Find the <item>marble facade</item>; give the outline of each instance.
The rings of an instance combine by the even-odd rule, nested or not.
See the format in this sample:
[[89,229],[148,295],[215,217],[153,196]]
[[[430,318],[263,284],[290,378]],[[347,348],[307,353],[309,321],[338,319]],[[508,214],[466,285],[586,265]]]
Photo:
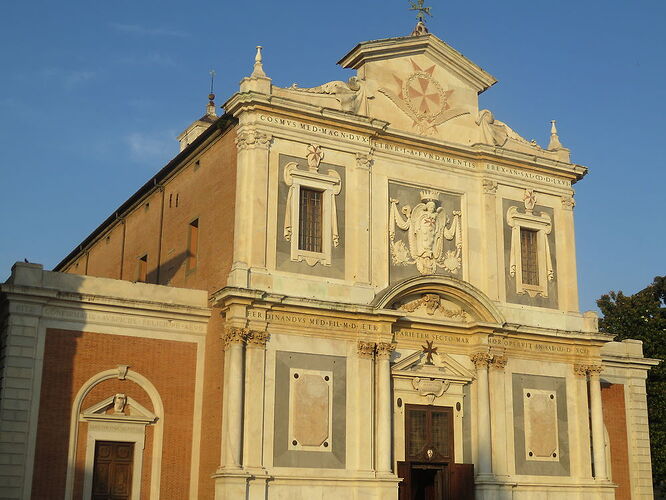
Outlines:
[[[474,470],[467,488],[479,499],[616,499],[612,464],[619,460],[628,467],[630,499],[652,499],[646,412],[643,407],[646,372],[657,362],[644,358],[636,341],[617,342],[598,330],[595,314],[579,312],[573,210],[573,185],[584,177],[588,168],[572,162],[554,127],[548,148],[526,140],[478,104],[478,95],[496,83],[494,78],[436,36],[428,33],[360,43],[338,62],[357,73],[348,82],[332,81],[313,88],[276,87],[264,69],[263,53],[258,50],[253,71],[224,105],[226,126],[236,134],[234,215],[218,224],[233,224],[233,238],[216,258],[231,258],[226,285],[207,291],[207,304],[198,293],[173,286],[175,297],[153,284],[166,318],[205,327],[208,338],[220,341],[220,379],[203,381],[203,365],[193,368],[196,396],[192,457],[219,453],[215,470],[207,470],[193,457],[182,473],[190,476],[189,498],[264,499],[364,498],[382,500],[409,498],[426,466],[440,466],[456,485],[456,465]],[[603,384],[623,385],[629,447],[622,457],[613,456],[604,423]],[[321,193],[320,248],[302,249],[298,237],[304,226],[298,197],[305,188]],[[9,316],[18,314],[13,305],[31,295],[29,279],[19,272],[13,282],[1,286]],[[221,407],[219,438],[214,444],[200,435],[206,416],[204,393]],[[521,239],[523,230],[533,232],[537,284],[524,279],[526,251]],[[197,139],[183,146],[183,165],[202,148],[216,148],[213,132],[197,132]],[[91,302],[117,285],[86,276],[84,285]],[[421,410],[428,420],[430,440],[419,449],[413,418]],[[198,344],[198,364],[215,344],[204,343],[199,330],[187,340]],[[29,334],[10,321],[5,327],[9,340]],[[76,252],[56,270],[73,273]],[[28,465],[19,479],[30,491],[32,465]],[[178,498],[156,488],[153,474],[152,498]],[[53,282],[51,289],[76,293],[75,287]],[[122,306],[140,315],[140,300]],[[36,367],[42,362],[37,354],[30,361]]]

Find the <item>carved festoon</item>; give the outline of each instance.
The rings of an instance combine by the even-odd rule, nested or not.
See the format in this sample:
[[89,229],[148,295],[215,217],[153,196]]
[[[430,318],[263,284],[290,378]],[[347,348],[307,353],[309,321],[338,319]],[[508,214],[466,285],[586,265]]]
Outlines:
[[490,194],[496,194],[498,186],[498,182],[494,180],[490,179],[483,179],[483,188],[485,193]]
[[372,165],[373,161],[372,157],[372,153],[368,154],[358,153],[356,153],[356,163],[358,167],[365,168],[370,168]]
[[375,354],[375,343],[371,342],[359,341],[357,344],[357,353],[360,358],[372,359]]
[[469,319],[468,313],[458,306],[450,302],[444,300],[437,294],[424,294],[421,298],[412,300],[404,303],[398,306],[398,310],[409,312],[423,312],[430,316],[446,319],[456,319],[466,321]]
[[240,133],[236,138],[236,144],[238,149],[241,150],[253,147],[268,148],[272,139],[271,135],[259,131],[249,130]]
[[575,206],[575,201],[573,197],[569,196],[562,196],[561,198],[562,208],[566,210],[572,210]]
[[487,368],[492,358],[491,354],[485,353],[476,353],[469,357],[477,369]]
[[[390,220],[389,233],[392,262],[397,265],[408,265],[415,264],[420,274],[434,274],[439,267],[452,273],[458,273],[462,265],[462,246],[461,211],[452,211],[453,218],[448,226],[449,219],[439,201],[439,193],[431,190],[421,191],[421,203],[417,204],[413,209],[408,205],[403,206],[399,212],[398,207],[399,199],[390,199]],[[400,229],[407,232],[408,240],[408,247],[402,239],[396,239],[396,226]],[[444,244],[446,240],[454,242],[454,250],[445,250]]]
[[376,344],[376,355],[378,359],[390,359],[391,353],[395,350],[396,346],[394,343],[385,342],[381,342]]

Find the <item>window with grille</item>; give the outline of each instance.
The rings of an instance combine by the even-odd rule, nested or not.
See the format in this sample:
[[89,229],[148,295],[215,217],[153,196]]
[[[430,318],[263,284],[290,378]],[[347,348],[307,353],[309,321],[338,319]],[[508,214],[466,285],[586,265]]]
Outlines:
[[300,191],[299,210],[299,249],[312,252],[322,252],[322,206],[323,192],[301,187]]
[[521,253],[522,283],[529,285],[539,285],[539,272],[537,252],[537,231],[521,228],[520,231]]

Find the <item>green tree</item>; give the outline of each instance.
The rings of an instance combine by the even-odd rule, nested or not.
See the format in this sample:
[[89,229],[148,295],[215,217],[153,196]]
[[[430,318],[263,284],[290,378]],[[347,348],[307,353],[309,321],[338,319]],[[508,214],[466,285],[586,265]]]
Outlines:
[[[609,292],[596,301],[603,315],[599,325],[602,332],[616,335],[615,340],[634,339],[643,341],[644,356],[649,358],[666,359],[666,276],[657,276],[651,285],[633,295],[627,296],[620,292]],[[666,363],[662,362],[659,366],[653,367],[648,374],[647,384],[648,411],[654,484],[663,484],[666,480]]]

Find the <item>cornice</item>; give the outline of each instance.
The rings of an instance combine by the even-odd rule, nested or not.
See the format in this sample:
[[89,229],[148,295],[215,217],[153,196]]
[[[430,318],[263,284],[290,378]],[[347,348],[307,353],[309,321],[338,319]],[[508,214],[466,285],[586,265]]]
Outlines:
[[361,42],[342,58],[338,63],[345,68],[357,69],[368,62],[390,58],[410,56],[421,54],[427,55],[468,83],[479,94],[498,82],[495,78],[452,47],[444,42],[433,34],[426,34],[421,36],[410,36]]
[[[552,158],[548,158],[548,151],[544,150],[543,155],[522,152],[481,144],[467,146],[392,128],[389,122],[323,107],[283,97],[253,92],[235,93],[224,105],[227,112],[239,118],[243,113],[260,112],[301,121],[314,125],[336,127],[366,135],[372,140],[378,140],[421,149],[430,152],[455,156],[475,162],[485,162],[494,163],[505,167],[516,168],[566,179],[574,183],[583,178],[588,172],[588,168],[578,164],[568,163]],[[374,156],[391,155],[388,152],[377,150]]]

